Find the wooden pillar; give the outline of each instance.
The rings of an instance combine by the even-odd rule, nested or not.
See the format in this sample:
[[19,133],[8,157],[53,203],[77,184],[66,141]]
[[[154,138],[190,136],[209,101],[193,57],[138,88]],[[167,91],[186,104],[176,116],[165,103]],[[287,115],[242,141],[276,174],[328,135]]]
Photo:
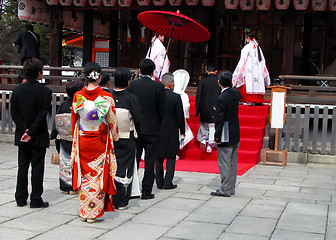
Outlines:
[[305,75],[310,75],[310,69],[311,65],[310,64],[311,46],[311,42],[312,24],[312,13],[305,13],[304,20],[304,26],[303,41],[302,60],[303,58],[302,67],[302,74]]
[[[49,49],[50,47],[49,60],[50,66],[55,67],[61,67],[62,65],[62,36],[63,20],[63,16],[62,9],[58,5],[56,6],[50,6],[50,38]],[[61,82],[57,80],[49,80],[50,85],[61,85]],[[58,71],[52,71],[51,70],[50,75],[55,76],[60,76],[62,72]]]
[[131,67],[134,68],[138,67],[139,65],[139,60],[140,58],[139,53],[140,31],[140,27],[139,23],[137,19],[138,11],[134,10],[132,10],[131,13],[131,21],[130,25],[131,35],[131,54],[132,52],[131,61]]
[[[283,74],[293,74],[293,61],[294,55],[295,35],[295,27],[296,15],[295,17],[296,11],[292,8],[286,12],[285,21],[284,37],[283,52],[282,75]],[[286,84],[291,84],[294,82],[286,82]]]
[[109,66],[112,67],[118,67],[119,65],[119,46],[118,42],[119,34],[119,23],[118,14],[119,10],[115,10],[117,11],[111,11],[110,14],[110,27],[109,40],[110,38],[109,45]]
[[[210,38],[208,42],[208,53],[207,55],[214,58],[214,56],[218,56],[218,54],[215,54],[216,50],[216,12],[215,7],[211,7],[208,12],[209,16],[209,26]],[[218,59],[207,59],[211,62],[219,67],[218,64],[219,64]],[[210,62],[206,63],[209,64],[209,63]]]
[[92,61],[92,57],[93,37],[93,18],[91,9],[84,12],[84,23],[83,42],[83,62],[82,64],[83,66],[88,62]]

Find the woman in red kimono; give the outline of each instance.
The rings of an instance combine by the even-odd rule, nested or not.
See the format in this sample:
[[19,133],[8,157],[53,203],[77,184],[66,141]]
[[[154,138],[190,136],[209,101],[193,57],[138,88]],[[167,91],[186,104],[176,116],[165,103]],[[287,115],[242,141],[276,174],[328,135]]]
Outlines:
[[84,69],[85,77],[89,84],[74,95],[71,115],[71,119],[73,135],[73,141],[71,157],[71,162],[73,177],[73,189],[78,190],[79,204],[79,211],[81,219],[90,223],[96,222],[97,218],[102,216],[105,211],[114,211],[112,201],[112,197],[116,192],[115,180],[114,180],[117,168],[114,151],[113,142],[119,139],[115,107],[114,100],[111,94],[103,90],[99,85],[101,78],[101,67],[96,63],[90,62],[85,65]]

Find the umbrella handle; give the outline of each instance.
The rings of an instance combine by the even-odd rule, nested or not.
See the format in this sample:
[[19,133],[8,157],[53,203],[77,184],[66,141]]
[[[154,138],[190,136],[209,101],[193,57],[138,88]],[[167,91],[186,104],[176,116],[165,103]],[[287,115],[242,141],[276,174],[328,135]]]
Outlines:
[[158,79],[160,79],[162,72],[162,70],[164,66],[165,61],[167,54],[171,41],[174,30],[174,28],[172,28],[171,36],[170,36],[167,47],[163,62],[161,67]]

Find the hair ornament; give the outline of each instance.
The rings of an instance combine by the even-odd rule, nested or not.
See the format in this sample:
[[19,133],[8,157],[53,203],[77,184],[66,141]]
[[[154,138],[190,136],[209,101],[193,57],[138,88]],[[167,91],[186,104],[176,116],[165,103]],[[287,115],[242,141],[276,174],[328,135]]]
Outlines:
[[94,70],[87,76],[87,77],[94,80],[98,80],[100,76],[100,73],[99,73]]

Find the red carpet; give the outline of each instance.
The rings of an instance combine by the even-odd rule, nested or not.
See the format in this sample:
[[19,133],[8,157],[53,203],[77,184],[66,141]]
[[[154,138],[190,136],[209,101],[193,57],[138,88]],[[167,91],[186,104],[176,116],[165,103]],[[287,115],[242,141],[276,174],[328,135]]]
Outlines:
[[[240,132],[240,144],[238,152],[238,158],[237,175],[242,175],[255,165],[260,161],[260,153],[263,146],[263,138],[265,134],[265,127],[269,111],[269,105],[261,106],[246,106],[240,105],[239,110]],[[217,162],[217,151],[215,150],[210,154],[201,151],[198,147],[199,142],[195,140],[187,144],[187,148],[177,154],[181,157],[178,161],[177,159],[175,170],[178,171],[200,172],[209,173],[219,173],[219,170]],[[187,121],[196,139],[199,123],[199,117],[195,119],[195,97],[189,97],[190,103],[190,117]],[[143,167],[143,162],[141,162],[140,167]]]

